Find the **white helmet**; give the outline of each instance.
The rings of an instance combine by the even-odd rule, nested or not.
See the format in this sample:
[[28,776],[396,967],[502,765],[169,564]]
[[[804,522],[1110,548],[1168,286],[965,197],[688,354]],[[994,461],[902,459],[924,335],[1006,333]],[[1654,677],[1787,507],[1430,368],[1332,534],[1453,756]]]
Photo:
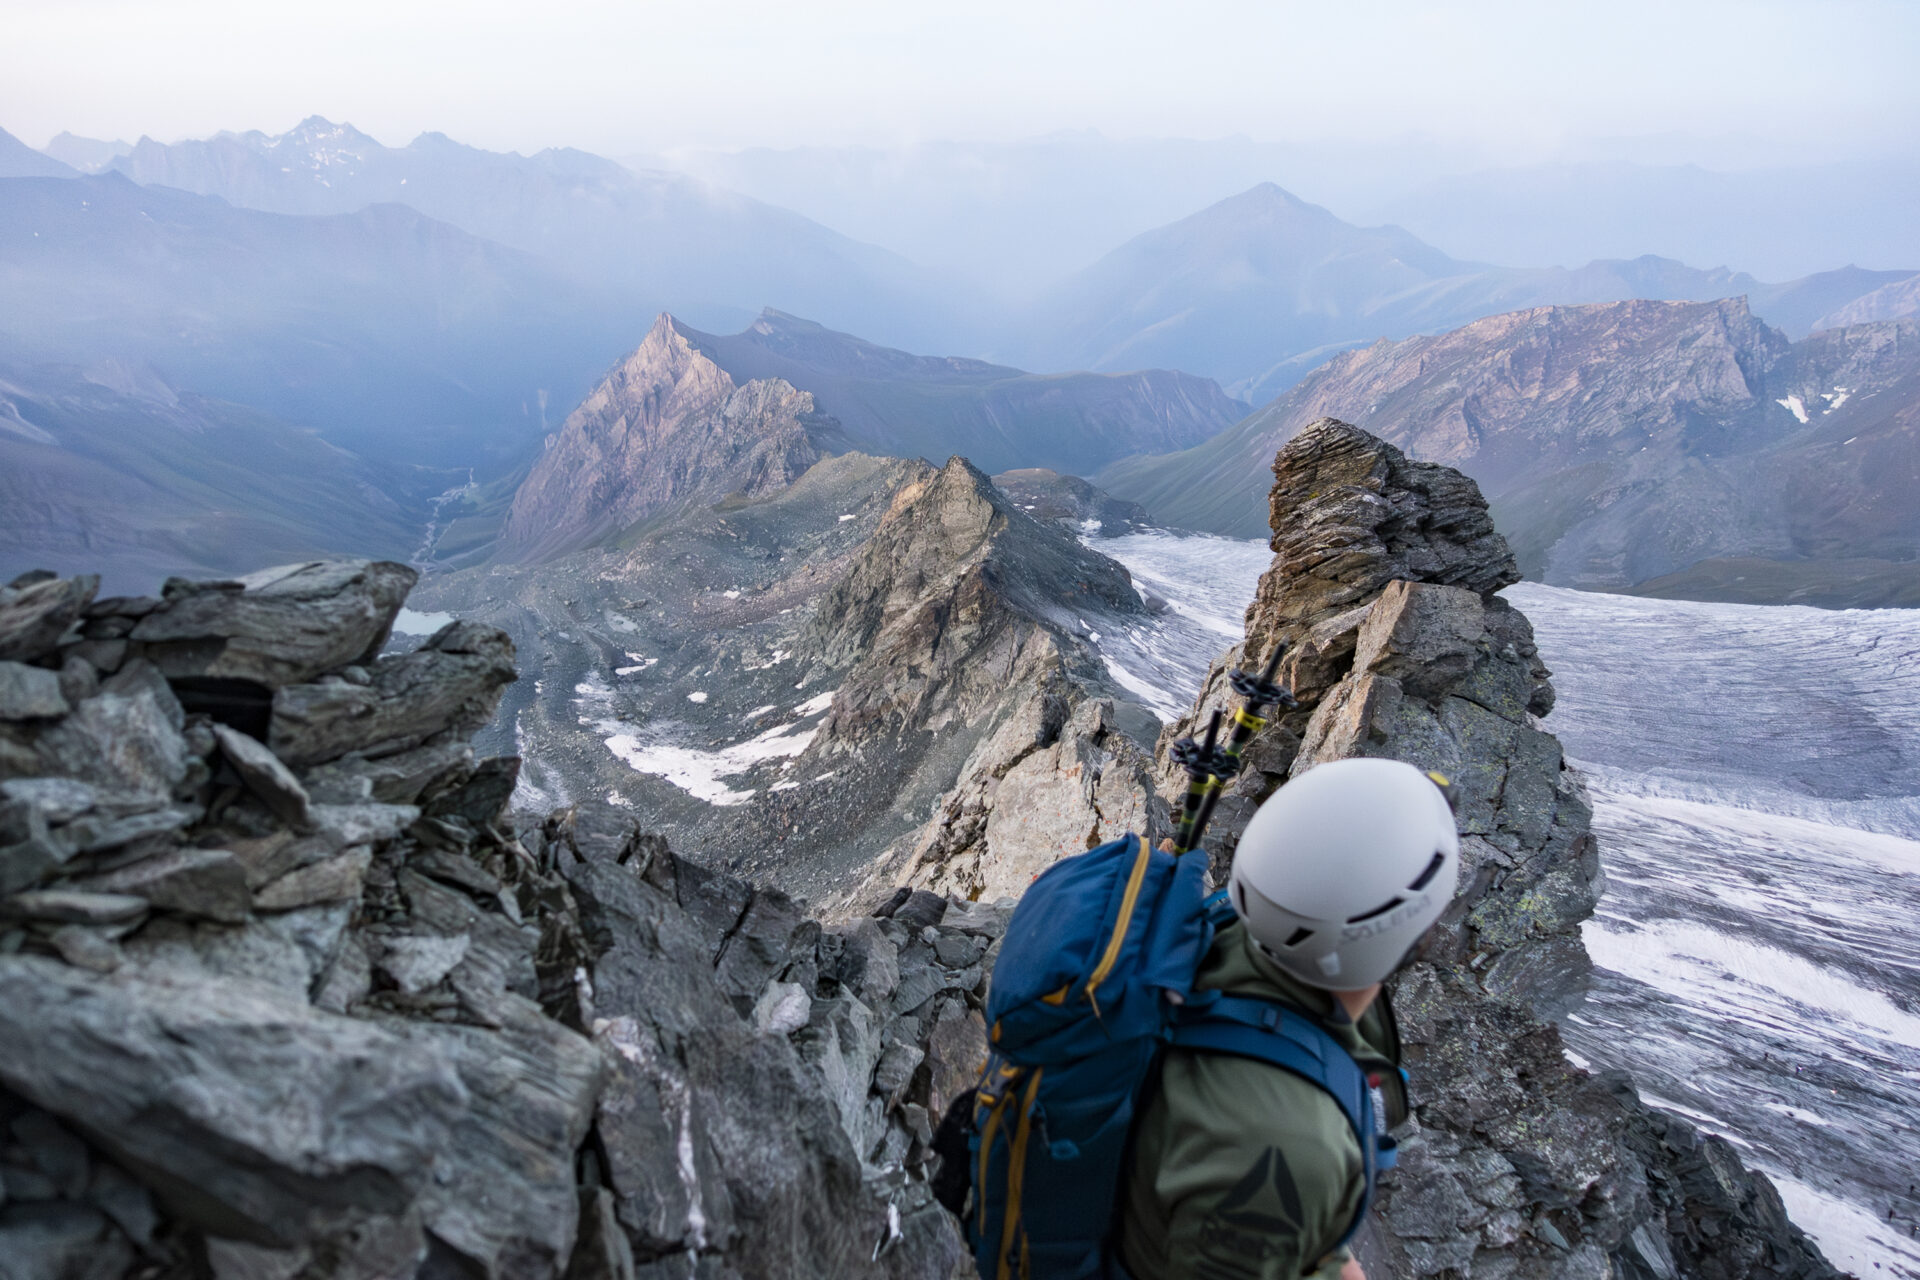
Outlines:
[[1327,762],[1293,779],[1259,807],[1240,839],[1230,877],[1230,899],[1256,945],[1288,974],[1313,987],[1355,991],[1387,978],[1449,905],[1459,875],[1459,840],[1449,802],[1436,781],[1410,764],[1384,759],[1359,758]]

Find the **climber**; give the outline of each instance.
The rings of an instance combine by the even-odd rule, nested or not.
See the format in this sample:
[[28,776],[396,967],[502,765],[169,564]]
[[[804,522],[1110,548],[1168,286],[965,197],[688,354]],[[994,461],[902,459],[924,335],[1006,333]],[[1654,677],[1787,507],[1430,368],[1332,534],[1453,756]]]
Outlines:
[[[1193,988],[1272,1002],[1303,1012],[1365,1071],[1383,1127],[1395,1126],[1408,1114],[1395,1025],[1381,984],[1403,963],[1448,905],[1458,877],[1459,841],[1443,783],[1407,764],[1357,758],[1323,764],[1290,781],[1259,808],[1239,841],[1228,885],[1236,920],[1218,932],[1197,972]],[[1135,1124],[1131,1157],[1118,1205],[1115,1255],[1134,1280],[1290,1280],[1310,1276],[1361,1280],[1361,1269],[1344,1245],[1369,1190],[1361,1145],[1347,1116],[1326,1090],[1281,1067],[1229,1053],[1176,1047],[1165,1052],[1149,1102]]]

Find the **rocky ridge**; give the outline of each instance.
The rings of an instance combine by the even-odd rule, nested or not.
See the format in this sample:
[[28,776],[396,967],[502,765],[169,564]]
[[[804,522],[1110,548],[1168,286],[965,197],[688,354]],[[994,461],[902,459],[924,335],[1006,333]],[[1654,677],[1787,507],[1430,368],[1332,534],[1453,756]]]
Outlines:
[[[985,1055],[981,1000],[1010,902],[982,905],[1056,857],[1129,827],[1157,835],[1175,786],[1114,731],[1110,704],[1065,679],[1092,657],[1034,591],[1077,581],[1088,605],[1124,599],[1117,571],[1066,557],[1057,537],[960,461],[912,475],[797,634],[818,670],[845,676],[820,739],[858,771],[930,721],[981,733],[931,821],[869,868],[861,910],[824,925],[789,897],[676,855],[631,812],[594,802],[535,816],[507,812],[518,761],[473,759],[467,740],[515,675],[512,644],[492,627],[455,621],[410,653],[382,652],[413,572],[377,561],[297,565],[229,583],[169,582],[159,598],[95,600],[93,582],[29,574],[0,593],[0,1034],[37,1052],[0,1057],[0,1251],[29,1276],[951,1276],[966,1266],[954,1223],[928,1199],[931,1123]],[[1341,423],[1320,422],[1275,460],[1273,565],[1248,616],[1254,658],[1283,636],[1301,706],[1257,739],[1213,832],[1222,864],[1254,804],[1293,772],[1344,754],[1386,754],[1449,770],[1458,789],[1469,872],[1457,902],[1396,993],[1417,1087],[1416,1123],[1363,1253],[1374,1276],[1825,1277],[1833,1274],[1727,1144],[1642,1105],[1625,1077],[1592,1077],[1566,1063],[1553,1021],[1580,1000],[1586,961],[1576,929],[1602,887],[1583,795],[1539,717],[1552,690],[1524,617],[1494,594],[1517,574],[1475,485]],[[1225,654],[1185,726],[1221,702]]]
[[[1110,696],[1092,639],[1106,620],[1142,615],[1145,608],[1121,565],[1088,551],[1056,527],[1024,513],[965,459],[957,458],[904,488],[847,572],[818,598],[793,647],[807,685],[836,685],[820,730],[796,762],[796,772],[826,768],[848,783],[773,793],[718,838],[731,847],[778,845],[781,831],[827,829],[845,849],[880,854],[871,868],[836,852],[837,875],[813,883],[817,893],[891,891],[900,855],[951,827],[957,797],[1034,756],[1027,773],[1038,787],[1063,790],[1060,824],[1023,824],[1036,867],[1081,847],[1089,829],[1121,831],[1147,808],[1144,755],[1115,726],[1122,712]],[[1104,817],[1096,813],[1073,742],[1083,742],[1096,760],[1121,762],[1108,781],[1117,791]],[[1026,878],[939,880],[971,899],[1016,893]],[[1059,842],[1065,826],[1076,827],[1074,838]]]
[[955,1226],[926,1193],[931,1117],[977,1070],[986,1048],[979,999],[1006,911],[902,891],[865,918],[823,929],[788,898],[682,860],[627,814],[600,804],[517,820],[507,810],[519,761],[475,758],[466,741],[515,677],[513,645],[495,628],[454,621],[411,652],[381,654],[414,572],[391,562],[320,562],[210,584],[170,580],[159,597],[95,599],[96,581],[28,574],[0,592],[0,1033],[14,1049],[0,1055],[0,1253],[10,1277],[528,1277],[949,1276],[962,1256]]
[[[1566,1062],[1555,1022],[1582,1001],[1590,964],[1578,934],[1604,886],[1583,788],[1539,718],[1552,711],[1553,690],[1526,617],[1496,594],[1520,575],[1475,483],[1448,467],[1412,461],[1390,444],[1330,418],[1300,432],[1275,458],[1269,505],[1275,559],[1247,613],[1247,639],[1216,661],[1190,716],[1166,730],[1166,739],[1190,732],[1214,709],[1234,705],[1225,674],[1288,644],[1282,675],[1301,702],[1256,738],[1209,831],[1219,874],[1257,804],[1287,779],[1326,760],[1362,755],[1401,759],[1447,774],[1456,792],[1465,866],[1456,901],[1392,990],[1414,1079],[1415,1121],[1362,1253],[1370,1275],[1480,1277],[1834,1276],[1818,1251],[1790,1221],[1766,1177],[1746,1171],[1728,1143],[1641,1103],[1625,1076],[1592,1076]],[[1164,795],[1185,783],[1170,767],[1157,778]]]
[[776,378],[740,384],[688,342],[663,313],[638,348],[621,362],[568,417],[514,497],[500,536],[500,554],[518,560],[545,559],[585,546],[676,505],[736,493],[749,496],[785,488],[833,447],[838,425],[815,413],[813,397]]

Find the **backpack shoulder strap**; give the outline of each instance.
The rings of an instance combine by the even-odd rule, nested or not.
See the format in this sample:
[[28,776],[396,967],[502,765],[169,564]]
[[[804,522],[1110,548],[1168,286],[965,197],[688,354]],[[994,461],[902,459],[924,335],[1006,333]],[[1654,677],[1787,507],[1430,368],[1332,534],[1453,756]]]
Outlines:
[[1324,1089],[1339,1106],[1358,1133],[1364,1121],[1370,1122],[1371,1101],[1365,1074],[1340,1043],[1305,1014],[1276,1002],[1255,998],[1223,995],[1204,1003],[1196,1002],[1180,1010],[1170,1040],[1179,1047],[1232,1054],[1267,1062],[1303,1077]]
[[1339,1243],[1346,1244],[1364,1220],[1373,1192],[1375,1174],[1395,1164],[1394,1142],[1378,1128],[1376,1101],[1366,1073],[1340,1043],[1306,1014],[1282,1004],[1255,998],[1222,995],[1181,1008],[1168,1037],[1173,1045],[1185,1049],[1229,1054],[1265,1062],[1308,1080],[1331,1097],[1348,1120],[1362,1153],[1365,1183],[1358,1213]]

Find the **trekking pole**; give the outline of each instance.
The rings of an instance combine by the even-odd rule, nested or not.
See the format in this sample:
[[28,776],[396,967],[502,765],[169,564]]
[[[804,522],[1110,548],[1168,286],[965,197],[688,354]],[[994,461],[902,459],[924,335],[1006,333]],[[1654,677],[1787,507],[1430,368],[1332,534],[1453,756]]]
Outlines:
[[1203,744],[1188,738],[1177,741],[1170,750],[1173,760],[1188,770],[1189,781],[1174,839],[1175,855],[1197,848],[1227,780],[1238,772],[1242,751],[1268,723],[1262,712],[1274,704],[1288,711],[1298,706],[1291,693],[1274,682],[1286,645],[1277,643],[1262,673],[1257,675],[1242,669],[1232,671],[1229,684],[1244,700],[1234,719],[1234,724],[1225,746],[1215,746],[1222,712],[1215,710]]

